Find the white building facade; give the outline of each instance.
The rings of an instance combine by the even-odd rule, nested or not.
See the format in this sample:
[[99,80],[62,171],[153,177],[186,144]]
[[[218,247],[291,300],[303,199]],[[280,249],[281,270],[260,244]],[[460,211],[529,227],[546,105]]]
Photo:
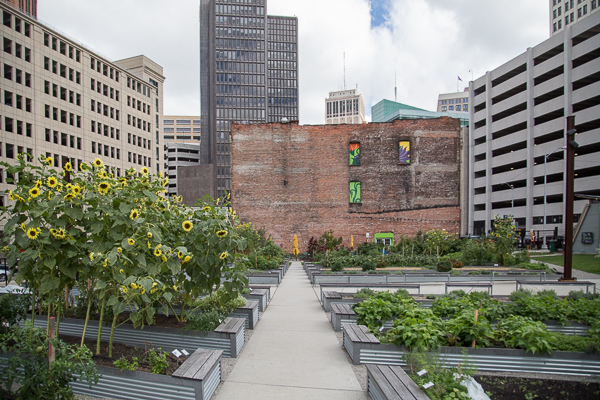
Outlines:
[[469,110],[469,88],[467,87],[463,92],[447,93],[443,94],[439,94],[438,99],[437,108],[437,112],[450,112],[463,113],[468,114]]
[[352,90],[347,90],[332,92],[329,93],[329,97],[325,100],[326,124],[359,124],[366,123],[364,101],[362,95],[358,93],[356,89],[350,89]]
[[565,27],[587,17],[593,13],[597,12],[600,7],[600,0],[549,0],[549,22],[550,36],[554,35],[564,30]]

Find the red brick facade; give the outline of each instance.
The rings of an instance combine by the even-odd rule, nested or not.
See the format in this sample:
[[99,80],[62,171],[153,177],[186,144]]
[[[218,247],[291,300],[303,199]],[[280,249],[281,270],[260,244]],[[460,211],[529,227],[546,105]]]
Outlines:
[[[366,239],[366,233],[370,234],[370,242],[376,232],[393,232],[396,238],[402,235],[414,235],[420,230],[443,228],[454,233],[458,231],[460,216],[459,198],[460,132],[459,120],[446,117],[440,119],[420,120],[409,120],[359,125],[338,125],[300,126],[296,124],[233,124],[232,129],[232,195],[233,207],[243,221],[265,227],[276,243],[291,249],[292,237],[297,234],[300,251],[306,251],[305,243],[313,236],[318,237],[328,230],[333,230],[336,237],[343,236],[345,246],[349,246],[350,235],[354,235],[355,246]],[[398,142],[406,140],[411,143],[411,163],[407,165],[398,163]],[[361,143],[361,166],[349,166],[349,143]],[[352,180],[361,182],[362,199],[360,204],[351,204],[349,198],[349,184]]]

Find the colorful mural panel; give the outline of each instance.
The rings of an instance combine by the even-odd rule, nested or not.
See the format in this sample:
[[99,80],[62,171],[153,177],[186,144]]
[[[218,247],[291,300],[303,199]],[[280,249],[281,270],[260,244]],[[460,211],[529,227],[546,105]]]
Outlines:
[[350,203],[361,203],[361,183],[359,182],[351,182],[349,183]]
[[399,164],[410,164],[410,142],[408,141],[400,141],[399,144]]
[[350,166],[355,165],[360,165],[360,143],[350,143],[349,146],[349,164]]

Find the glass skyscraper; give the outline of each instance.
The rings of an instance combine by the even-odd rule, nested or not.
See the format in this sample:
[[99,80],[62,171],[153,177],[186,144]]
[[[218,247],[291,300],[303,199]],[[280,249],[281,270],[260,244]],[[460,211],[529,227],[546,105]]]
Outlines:
[[275,17],[266,15],[267,0],[201,0],[200,20],[201,116],[201,164],[212,164],[211,177],[205,177],[213,180],[210,196],[222,196],[231,189],[230,122],[249,123],[279,122],[283,117],[289,120],[298,120],[298,51],[297,46],[298,26],[296,17]]

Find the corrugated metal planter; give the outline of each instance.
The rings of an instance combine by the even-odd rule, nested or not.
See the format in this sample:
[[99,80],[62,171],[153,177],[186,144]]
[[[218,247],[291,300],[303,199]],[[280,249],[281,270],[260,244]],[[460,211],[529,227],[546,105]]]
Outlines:
[[[440,362],[447,366],[455,366],[459,363],[465,363],[466,360],[480,371],[551,373],[577,375],[600,375],[600,354],[555,351],[550,354],[533,354],[524,350],[492,348],[475,349],[471,348],[447,347],[442,347],[437,354]],[[344,325],[344,330],[343,344],[355,365],[362,364],[406,365],[403,357],[406,352],[406,348],[388,344],[382,344],[371,334],[367,333],[367,328],[363,326],[349,325]],[[357,327],[362,331],[361,338],[352,333],[357,329],[351,327]]]
[[274,285],[278,286],[281,282],[281,276],[280,272],[269,273],[267,272],[265,273],[254,273],[247,276],[249,284],[265,284]]
[[[130,325],[121,325],[115,329],[113,342],[139,347],[144,347],[146,342],[152,342],[153,346],[169,352],[175,349],[192,349],[201,348],[223,350],[223,357],[237,358],[241,350],[239,343],[243,345],[245,336],[244,320],[236,318],[227,318],[214,332],[207,332],[186,331],[182,329],[147,326],[142,329],[135,329]],[[61,318],[59,328],[61,334],[72,336],[81,337],[83,330],[84,320]],[[86,332],[86,339],[96,339],[98,330],[98,321],[90,320]],[[46,316],[35,318],[34,326],[46,328]],[[110,326],[104,326],[102,330],[102,340],[108,341],[110,336]]]
[[266,289],[255,289],[249,294],[245,294],[242,296],[248,300],[258,301],[258,307],[260,312],[264,312],[268,304],[268,297],[269,291]]
[[341,297],[329,297],[325,294],[328,292],[324,292],[322,302],[323,300],[323,309],[327,312],[331,311],[331,304],[355,304],[364,301],[365,299],[349,297],[344,297],[344,293],[340,293]]
[[70,385],[75,393],[102,398],[117,398],[127,400],[207,400],[211,398],[221,380],[221,372],[220,361],[219,359],[202,379],[188,379],[179,377],[162,375],[136,371],[122,371],[116,368],[98,366],[98,371],[102,376],[97,384],[90,388],[86,382],[75,382]]
[[255,300],[248,300],[245,306],[239,307],[235,309],[229,316],[235,318],[242,318],[245,320],[244,327],[247,329],[254,329],[259,319],[259,302]]

